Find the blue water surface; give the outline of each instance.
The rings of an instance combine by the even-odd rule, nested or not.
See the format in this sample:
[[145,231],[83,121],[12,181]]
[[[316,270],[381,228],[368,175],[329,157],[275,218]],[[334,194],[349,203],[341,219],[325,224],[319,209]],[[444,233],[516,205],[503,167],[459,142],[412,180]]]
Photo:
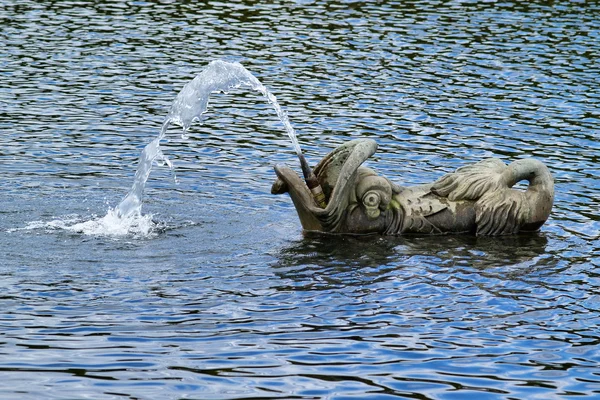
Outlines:
[[[600,398],[600,181],[600,6],[591,1],[351,1],[119,2],[37,1],[19,0],[0,4],[0,246],[0,399],[515,399]],[[104,216],[130,189],[141,148],[156,136],[177,92],[214,58],[240,62],[277,96],[297,131],[304,153],[314,163],[344,141],[362,137],[375,138],[380,148],[368,165],[402,185],[430,182],[459,167],[494,155],[507,162],[532,156],[547,164],[555,178],[556,194],[552,215],[538,234],[496,238],[461,236],[423,237],[340,237],[303,234],[290,198],[270,195],[274,164],[284,162],[297,169],[294,151],[272,107],[258,93],[242,89],[213,96],[205,122],[194,125],[185,141],[174,127],[162,147],[176,168],[155,167],[147,184],[144,210],[151,228],[124,235],[78,232],[67,228]]]

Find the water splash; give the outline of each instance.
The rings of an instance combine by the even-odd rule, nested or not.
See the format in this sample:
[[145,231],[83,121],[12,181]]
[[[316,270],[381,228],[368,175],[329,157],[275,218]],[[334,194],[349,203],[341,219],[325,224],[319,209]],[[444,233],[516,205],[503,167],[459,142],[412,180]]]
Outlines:
[[103,217],[99,219],[80,222],[66,227],[63,229],[76,233],[93,236],[120,236],[131,235],[135,237],[146,238],[151,236],[156,232],[157,228],[156,224],[153,220],[151,215],[131,215],[124,217],[118,215],[116,209],[109,209],[108,213]]
[[7,230],[8,234],[19,231],[31,231],[42,230],[47,232],[58,231],[64,231],[91,236],[99,236],[118,237],[127,235],[139,238],[147,238],[152,236],[164,228],[154,223],[152,215],[136,216],[132,216],[125,218],[119,217],[114,209],[109,209],[108,213],[103,218],[82,218],[81,216],[73,215],[59,217],[50,221],[35,221],[29,222],[26,226]]
[[247,86],[261,93],[274,108],[292,142],[295,151],[298,155],[302,154],[295,132],[286,113],[277,102],[276,98],[261,82],[239,63],[233,63],[217,60],[211,63],[191,81],[184,86],[175,99],[166,118],[158,137],[148,144],[142,152],[132,187],[127,195],[115,209],[117,215],[123,218],[129,218],[133,216],[141,216],[142,198],[145,185],[155,161],[166,163],[172,169],[172,164],[160,149],[160,141],[165,137],[167,130],[171,124],[180,125],[183,129],[182,138],[187,138],[187,132],[193,122],[200,121],[207,109],[210,95],[217,92],[228,92],[233,89],[243,86]]

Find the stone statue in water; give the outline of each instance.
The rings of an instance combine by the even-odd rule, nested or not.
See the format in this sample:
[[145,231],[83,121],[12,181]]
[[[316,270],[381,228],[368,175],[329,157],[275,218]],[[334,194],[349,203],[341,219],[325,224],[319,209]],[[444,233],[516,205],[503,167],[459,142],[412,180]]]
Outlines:
[[[472,233],[479,235],[505,235],[538,230],[548,218],[553,204],[554,192],[553,178],[546,166],[536,159],[522,159],[506,165],[499,159],[491,158],[459,169],[442,177],[433,183],[407,187],[402,187],[362,165],[377,149],[377,143],[369,138],[351,141],[335,149],[319,162],[314,171],[324,192],[327,204],[324,209],[317,206],[306,184],[293,170],[284,165],[278,165],[274,168],[278,177],[272,188],[272,194],[290,193],[302,225],[305,230],[335,233],[365,234],[374,233],[388,235],[423,234]],[[530,181],[526,190],[512,189],[513,185],[522,180]]]

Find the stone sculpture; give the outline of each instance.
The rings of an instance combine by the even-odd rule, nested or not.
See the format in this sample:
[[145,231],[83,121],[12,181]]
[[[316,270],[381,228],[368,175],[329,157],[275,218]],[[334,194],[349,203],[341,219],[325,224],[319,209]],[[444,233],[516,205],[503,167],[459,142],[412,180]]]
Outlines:
[[[304,230],[335,233],[396,235],[417,234],[473,233],[479,235],[505,235],[538,230],[548,218],[553,204],[554,192],[553,178],[547,167],[536,159],[521,159],[506,165],[499,159],[491,158],[459,169],[442,177],[433,183],[407,187],[402,187],[362,165],[377,149],[376,141],[358,138],[335,149],[321,160],[314,169],[326,198],[326,208],[320,208],[314,201],[310,191],[299,175],[285,165],[274,166],[278,178],[272,186],[272,194],[289,193]],[[522,180],[529,180],[529,185],[526,190],[512,189],[513,185]]]

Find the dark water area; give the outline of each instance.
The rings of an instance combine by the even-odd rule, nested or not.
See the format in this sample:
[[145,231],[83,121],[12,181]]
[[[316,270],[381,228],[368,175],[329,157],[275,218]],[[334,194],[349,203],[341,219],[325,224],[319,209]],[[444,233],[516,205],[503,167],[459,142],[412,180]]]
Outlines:
[[[299,1],[291,2],[205,2],[3,1],[0,5],[0,398],[6,399],[535,399],[600,397],[600,83],[600,5],[590,1],[479,2],[473,1]],[[305,154],[313,163],[344,141],[361,137],[375,138],[380,148],[368,165],[402,185],[430,182],[462,166],[494,155],[507,162],[532,156],[547,164],[556,180],[555,206],[549,220],[537,234],[495,238],[463,236],[421,237],[343,237],[303,234],[290,198],[270,195],[274,164],[284,162],[299,170],[291,145],[271,106],[257,93],[242,89],[213,96],[205,122],[194,125],[185,141],[174,127],[162,147],[174,164],[178,182],[167,167],[155,167],[148,182],[143,212],[157,224],[138,234],[75,232],[68,227],[105,215],[129,191],[142,147],[156,137],[175,95],[214,58],[240,62],[274,93],[289,115]]]

